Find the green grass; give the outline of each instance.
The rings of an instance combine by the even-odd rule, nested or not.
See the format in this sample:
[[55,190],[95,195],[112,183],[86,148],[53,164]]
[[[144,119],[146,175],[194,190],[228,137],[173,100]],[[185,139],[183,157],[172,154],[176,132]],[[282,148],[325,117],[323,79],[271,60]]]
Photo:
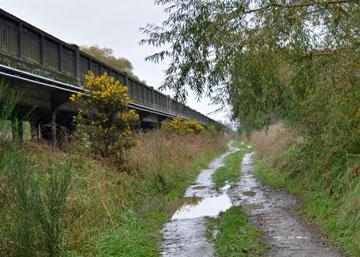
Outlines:
[[[220,257],[249,257],[264,256],[265,253],[270,247],[263,242],[263,235],[261,231],[249,223],[248,219],[241,207],[237,206],[231,208],[225,212],[220,214],[217,218],[209,218],[207,224],[207,235],[210,240],[214,242],[215,245],[216,255]],[[213,231],[218,231],[215,237]]]
[[[12,132],[12,128],[11,121],[7,120],[0,120],[0,137],[5,138],[11,138]],[[22,122],[23,134],[23,138],[26,140],[30,140],[31,138],[31,126],[29,121],[24,121]]]
[[270,169],[262,159],[257,156],[256,155],[255,161],[256,159],[256,174],[262,181],[266,182],[266,184],[275,189],[280,189],[284,187],[285,187],[286,183],[285,177],[277,171],[275,170],[268,170]]
[[41,168],[37,165],[33,165],[30,155],[26,154],[26,150],[20,147],[16,139],[10,144],[6,144],[7,151],[0,158],[0,174],[2,178],[0,185],[1,198],[0,221],[3,225],[0,229],[0,256],[45,256],[62,257],[63,241],[64,229],[62,215],[63,215],[65,202],[70,188],[72,169],[68,163],[48,163],[47,167]]
[[115,257],[119,256],[138,257],[157,256],[157,249],[156,245],[151,243],[151,230],[158,230],[159,225],[166,221],[166,214],[159,212],[158,214],[154,211],[150,214],[149,212],[150,217],[141,217],[136,213],[129,211],[121,214],[121,221],[120,225],[102,239],[97,245],[97,257]]
[[235,182],[239,179],[240,175],[240,170],[241,162],[247,150],[244,145],[240,145],[240,151],[231,154],[225,157],[224,164],[225,165],[220,167],[213,173],[212,177],[213,181],[215,184],[215,188],[219,188],[225,185],[226,182],[233,183]]
[[[162,239],[161,230],[162,226],[181,202],[183,194],[186,188],[196,177],[201,169],[207,166],[210,161],[225,151],[227,138],[222,135],[207,135],[190,138],[177,137],[169,139],[169,135],[153,132],[147,134],[129,160],[133,165],[125,172],[109,160],[96,158],[92,155],[80,144],[67,145],[63,150],[57,149],[50,146],[30,143],[25,143],[20,156],[27,156],[29,161],[25,167],[25,171],[33,170],[36,177],[48,177],[47,167],[54,167],[54,174],[61,176],[66,172],[62,169],[67,162],[71,167],[71,186],[65,205],[61,207],[60,228],[59,240],[60,252],[69,257],[121,256],[132,257],[151,257],[159,256],[158,246]],[[25,232],[27,228],[32,233],[20,233],[28,237],[23,240],[29,243],[27,248],[23,241],[19,248],[33,250],[43,256],[47,256],[44,252],[46,244],[42,242],[41,224],[35,232],[32,226],[22,226],[18,221],[32,221],[34,217],[18,219],[16,202],[13,201],[14,195],[3,171],[12,165],[15,156],[2,161],[4,154],[9,151],[4,143],[0,148],[0,256],[13,256],[9,233],[14,233],[8,229],[19,223]],[[43,184],[47,187],[39,187],[45,198],[47,193],[52,194],[52,189]],[[48,224],[47,216],[38,215],[43,224]],[[26,194],[31,201],[33,190],[27,190]],[[28,239],[36,232],[36,240]],[[36,256],[33,254],[22,254],[21,256]],[[135,163],[131,158],[138,158]],[[29,174],[28,171],[20,174]],[[55,185],[54,189],[60,188]],[[26,204],[30,201],[25,199]],[[139,167],[134,164],[138,163]]]
[[[158,249],[158,244],[162,238],[161,231],[162,225],[167,221],[168,215],[168,206],[175,205],[177,201],[182,198],[184,191],[189,184],[194,180],[201,169],[206,167],[210,160],[219,155],[219,152],[213,152],[202,156],[186,167],[187,171],[177,176],[173,176],[170,182],[172,185],[170,190],[166,193],[162,195],[158,193],[151,193],[151,190],[143,188],[147,195],[141,196],[149,200],[145,211],[138,210],[137,212],[129,211],[121,214],[121,220],[117,222],[121,224],[118,228],[105,234],[102,239],[96,244],[97,256],[101,257],[104,256],[115,257],[119,256],[134,257],[146,257],[159,256]],[[140,197],[137,201],[144,201]]]
[[241,149],[246,149],[249,144],[248,140],[245,138],[238,138],[234,140],[232,144],[233,146],[238,148]]
[[[308,168],[309,161],[302,159],[303,165],[296,169],[304,169],[302,173],[296,174],[291,173],[291,168],[284,169],[280,168],[272,168],[262,159],[257,156],[256,175],[267,184],[275,189],[284,189],[298,196],[300,200],[295,209],[298,215],[309,221],[319,225],[322,233],[324,233],[331,243],[341,248],[347,255],[356,257],[360,256],[360,182],[360,178],[342,178],[347,181],[351,181],[352,187],[347,186],[348,191],[340,193],[331,193],[331,191],[325,184],[325,177],[314,178],[317,176],[315,172],[311,173],[312,170]],[[337,180],[335,185],[339,185],[342,180]],[[285,160],[290,156],[284,156]],[[344,165],[341,169],[347,169]]]

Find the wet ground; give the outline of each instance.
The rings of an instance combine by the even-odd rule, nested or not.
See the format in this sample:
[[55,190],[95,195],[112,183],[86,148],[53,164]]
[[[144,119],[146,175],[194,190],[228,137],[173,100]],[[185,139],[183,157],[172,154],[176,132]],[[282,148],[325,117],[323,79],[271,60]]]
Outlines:
[[225,211],[233,205],[242,205],[252,222],[263,230],[267,241],[273,246],[271,251],[266,256],[291,257],[337,257],[342,255],[323,244],[323,238],[310,226],[302,222],[292,214],[291,209],[295,202],[295,198],[285,193],[273,191],[255,178],[253,174],[253,165],[252,154],[246,154],[241,164],[241,178],[234,187],[228,184],[219,190],[214,189],[212,181],[212,174],[220,167],[224,165],[224,157],[239,149],[229,146],[230,148],[228,152],[210,163],[208,168],[201,171],[194,183],[188,187],[184,195],[185,204],[176,211],[169,222],[164,225],[163,230],[164,241],[161,246],[161,255],[167,257],[210,257],[215,256],[213,245],[206,240],[205,217],[216,217],[220,212]]
[[324,244],[324,239],[313,226],[306,224],[293,214],[291,210],[296,202],[294,197],[284,192],[275,191],[261,183],[253,174],[253,163],[252,154],[246,154],[242,162],[241,171],[241,178],[237,184],[237,186],[232,188],[228,193],[234,205],[241,205],[245,210],[252,222],[264,231],[267,242],[272,245],[272,249],[266,256],[273,257],[340,257],[341,255],[335,250],[329,247]]
[[188,187],[185,193],[186,203],[176,211],[169,222],[164,225],[163,232],[164,240],[160,250],[162,256],[169,257],[210,257],[215,255],[213,246],[206,239],[205,235],[206,231],[205,222],[205,217],[216,217],[221,211],[225,211],[232,206],[232,202],[227,193],[230,187],[228,185],[219,190],[213,189],[212,175],[218,168],[224,165],[224,158],[239,149],[229,146],[230,148],[227,153],[212,161],[207,168],[201,171],[194,183]]

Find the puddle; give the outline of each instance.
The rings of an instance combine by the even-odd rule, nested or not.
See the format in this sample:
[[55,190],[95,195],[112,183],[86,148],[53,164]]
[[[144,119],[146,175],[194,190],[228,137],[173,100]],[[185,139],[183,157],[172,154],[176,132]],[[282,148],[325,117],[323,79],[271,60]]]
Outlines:
[[215,239],[219,233],[219,230],[218,229],[214,229],[212,232],[212,238],[214,238]]
[[182,202],[181,206],[187,205],[192,206],[198,205],[203,199],[202,197],[184,197],[181,202]]
[[226,193],[218,196],[212,196],[204,198],[196,204],[186,204],[176,211],[172,217],[172,220],[189,219],[201,217],[215,217],[221,212],[225,211],[231,207],[232,205],[230,197]]
[[221,188],[220,189],[220,190],[225,191],[231,188],[231,185],[229,184],[227,184]]
[[286,237],[280,236],[275,236],[274,238],[277,240],[295,240],[293,239],[300,240],[308,240],[309,238],[305,236],[290,236]]
[[256,195],[256,192],[252,191],[245,191],[244,193],[243,191],[243,195],[247,196],[251,196],[251,197]]
[[289,239],[293,239],[291,238],[302,240],[306,240],[309,238],[305,236],[296,236],[294,237],[289,237]]
[[168,214],[172,216],[181,206],[188,205],[196,205],[204,198],[200,197],[183,197],[175,202],[171,205],[169,206],[167,210]]
[[196,185],[192,187],[192,189],[197,190],[199,190],[207,188],[207,186],[203,185]]
[[243,207],[245,208],[254,210],[259,209],[263,209],[264,207],[264,205],[263,204],[259,204],[253,203],[251,204],[245,204]]

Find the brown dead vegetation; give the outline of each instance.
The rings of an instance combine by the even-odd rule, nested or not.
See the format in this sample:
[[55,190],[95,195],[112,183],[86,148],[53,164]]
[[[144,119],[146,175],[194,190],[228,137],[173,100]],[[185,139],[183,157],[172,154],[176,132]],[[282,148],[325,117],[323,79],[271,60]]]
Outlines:
[[266,156],[267,159],[272,159],[282,151],[290,146],[292,142],[293,134],[285,125],[281,123],[277,123],[270,126],[259,131],[256,131],[251,134],[250,139],[251,143],[254,147],[257,153],[263,156]]

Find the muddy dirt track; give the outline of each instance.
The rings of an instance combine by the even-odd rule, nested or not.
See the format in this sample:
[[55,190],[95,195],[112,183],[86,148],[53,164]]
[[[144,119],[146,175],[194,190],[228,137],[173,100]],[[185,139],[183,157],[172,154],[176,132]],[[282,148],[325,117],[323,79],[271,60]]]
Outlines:
[[205,235],[205,216],[216,217],[221,211],[225,211],[233,205],[240,205],[244,208],[252,223],[262,229],[265,234],[266,241],[271,244],[273,248],[265,255],[271,257],[341,257],[339,253],[324,244],[324,238],[309,225],[304,223],[292,214],[291,209],[296,202],[295,198],[283,192],[273,191],[255,178],[253,174],[253,164],[252,154],[246,154],[242,161],[240,181],[234,186],[227,185],[220,190],[214,190],[211,177],[214,171],[224,164],[224,157],[239,149],[230,146],[230,151],[211,162],[208,168],[201,171],[195,182],[186,190],[185,197],[190,201],[175,212],[171,220],[163,227],[163,235],[164,239],[160,251],[162,256],[169,257],[211,257],[216,255],[212,244],[207,241]]

